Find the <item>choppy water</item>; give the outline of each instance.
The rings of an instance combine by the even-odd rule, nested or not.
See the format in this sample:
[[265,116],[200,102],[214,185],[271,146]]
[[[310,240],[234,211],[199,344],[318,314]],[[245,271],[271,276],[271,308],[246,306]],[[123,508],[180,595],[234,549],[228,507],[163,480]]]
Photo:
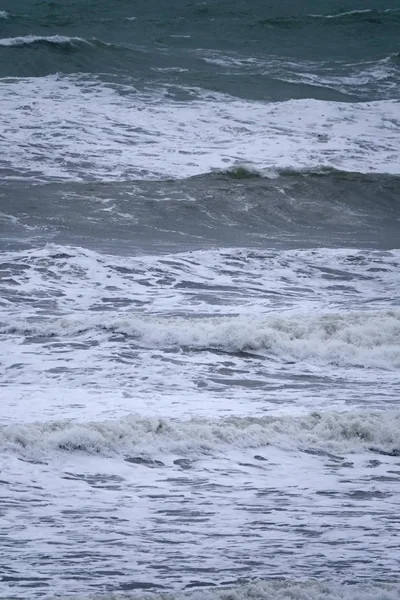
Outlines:
[[393,600],[399,598],[400,542],[400,317],[399,2],[248,1],[115,3],[69,0],[64,3],[6,0],[0,6],[0,459],[0,598],[35,598],[185,600]]

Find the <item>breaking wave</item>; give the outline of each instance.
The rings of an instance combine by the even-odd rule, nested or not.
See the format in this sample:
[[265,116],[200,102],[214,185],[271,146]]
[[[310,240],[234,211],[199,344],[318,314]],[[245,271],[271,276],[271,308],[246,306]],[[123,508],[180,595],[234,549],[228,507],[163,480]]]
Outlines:
[[[182,92],[196,94],[190,102],[178,102],[166,96],[163,87],[149,93],[136,93],[132,87],[118,86],[112,89],[95,78],[88,80],[78,76],[55,76],[8,80],[3,83],[3,117],[5,132],[0,144],[3,159],[0,166],[8,172],[20,172],[20,177],[49,178],[54,180],[113,181],[183,179],[249,162],[257,169],[313,169],[323,167],[366,173],[399,173],[395,132],[398,115],[398,101],[392,100],[364,103],[325,102],[311,99],[286,101],[268,104],[244,101],[224,94],[208,93],[181,88]],[[39,38],[30,36],[22,38],[10,38],[0,41],[2,45],[36,43],[61,44],[63,48],[76,44],[86,45],[98,43],[69,38]],[[22,124],[23,143],[16,139],[12,125],[17,117]],[[70,120],[64,120],[67,111]]]
[[89,41],[79,37],[72,37],[56,35],[50,36],[41,36],[30,35],[26,36],[17,37],[9,38],[4,38],[0,39],[0,46],[22,46],[39,43],[75,46],[73,45],[81,44],[92,45]]
[[364,313],[330,314],[314,317],[266,318],[246,317],[171,318],[133,317],[127,314],[109,318],[95,316],[91,317],[51,320],[36,325],[11,323],[1,325],[0,333],[39,337],[72,336],[92,336],[103,332],[123,335],[131,339],[135,345],[145,348],[180,348],[186,351],[211,351],[215,350],[231,353],[259,351],[290,361],[302,361],[346,367],[356,367],[395,370],[400,368],[400,314],[396,310],[379,313]]
[[[158,593],[137,591],[129,593],[110,593],[73,596],[73,600],[289,600],[355,600],[398,600],[400,589],[400,585],[387,583],[343,584],[326,582],[310,581],[299,582],[286,580],[265,580],[231,587],[226,586],[215,588],[202,589],[189,592],[166,592]],[[72,600],[72,597],[64,596],[64,600]]]
[[375,413],[366,411],[361,413],[316,412],[300,417],[234,417],[220,420],[196,419],[181,421],[158,417],[148,418],[132,415],[115,420],[81,423],[69,420],[6,425],[0,429],[0,449],[35,458],[49,458],[56,453],[62,451],[115,456],[136,457],[158,457],[173,454],[195,459],[207,456],[213,456],[233,450],[258,449],[272,445],[287,449],[320,453],[332,452],[339,453],[368,451],[390,456],[400,456],[400,411],[389,411]]

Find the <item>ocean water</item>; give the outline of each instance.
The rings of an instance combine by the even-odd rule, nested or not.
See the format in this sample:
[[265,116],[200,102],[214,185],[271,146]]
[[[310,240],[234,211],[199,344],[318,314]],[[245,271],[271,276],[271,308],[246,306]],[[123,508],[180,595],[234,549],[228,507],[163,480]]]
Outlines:
[[398,0],[219,0],[207,1],[1,0],[0,15],[0,598],[16,600],[398,600],[400,596],[400,8]]

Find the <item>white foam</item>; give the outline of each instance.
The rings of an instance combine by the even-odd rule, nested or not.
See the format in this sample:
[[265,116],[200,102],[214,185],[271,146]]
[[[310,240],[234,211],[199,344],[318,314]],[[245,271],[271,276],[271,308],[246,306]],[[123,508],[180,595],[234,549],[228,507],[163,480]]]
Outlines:
[[81,42],[90,45],[90,42],[82,38],[76,37],[72,37],[56,35],[50,36],[41,36],[29,35],[25,36],[10,38],[4,38],[0,39],[0,46],[20,46],[27,45],[42,41],[50,43],[59,44],[68,44],[73,45],[74,42]]
[[[21,289],[18,313],[20,319],[23,298],[27,298],[24,315],[33,317],[31,298],[53,297],[55,281],[62,294],[53,299],[59,314],[69,314],[72,318],[75,311],[99,310],[99,290],[107,290],[107,297],[142,301],[145,308],[172,315],[178,313],[220,315],[237,314],[239,309],[249,315],[293,311],[338,312],[351,306],[353,311],[364,309],[366,305],[375,310],[398,309],[397,292],[400,281],[398,266],[400,250],[387,252],[345,249],[326,249],[255,252],[251,249],[237,249],[205,250],[153,256],[116,257],[77,247],[48,244],[45,248],[3,253],[3,261],[23,267],[13,275]],[[207,296],[196,294],[196,287],[201,292],[206,284],[211,301],[214,296],[221,298],[221,285],[224,291],[222,305],[207,301]],[[185,282],[189,282],[189,288],[185,287]]]
[[[4,260],[22,266],[21,270],[13,274],[20,288],[18,306],[4,314],[0,331],[4,334],[47,336],[100,336],[118,332],[128,335],[135,344],[148,348],[218,349],[233,353],[248,350],[261,350],[285,360],[305,361],[313,364],[395,370],[400,367],[400,320],[396,292],[399,284],[398,251],[386,252],[339,250],[292,251],[257,253],[245,249],[200,251],[155,257],[113,257],[82,249],[49,245],[43,249],[5,253]],[[52,297],[55,283],[60,294],[54,297],[56,317],[45,316],[32,309],[32,298]],[[115,300],[117,304],[111,314],[105,311]],[[120,308],[118,302],[123,297],[129,308]],[[99,289],[107,297],[104,305],[99,298]],[[133,308],[139,301],[143,308]],[[216,304],[214,298],[225,299]],[[24,297],[27,305],[22,312]]]
[[134,454],[155,457],[171,454],[189,457],[215,456],[235,450],[256,449],[271,445],[286,449],[326,451],[340,453],[377,451],[389,453],[400,452],[400,414],[397,410],[374,413],[366,411],[361,413],[355,412],[316,412],[300,417],[236,417],[216,420],[195,418],[183,421],[175,421],[167,418],[127,415],[120,419],[92,422],[57,421],[7,425],[0,428],[0,449],[35,458],[48,458],[63,451],[105,455],[109,456]]
[[133,411],[184,418],[196,415],[221,418],[233,413],[242,415],[279,414],[316,408],[342,410],[363,406],[367,384],[369,408],[380,409],[398,405],[398,369],[400,357],[398,289],[399,285],[398,252],[337,250],[289,251],[211,250],[151,257],[115,257],[77,248],[50,245],[45,248],[3,253],[3,304],[0,341],[3,413],[20,421],[75,417],[85,421],[119,417]]
[[363,95],[364,91],[369,96],[371,93],[370,85],[378,84],[379,94],[381,98],[393,93],[393,90],[397,89],[398,85],[395,79],[398,72],[396,65],[390,62],[386,58],[374,64],[368,63],[356,66],[350,65],[346,65],[347,69],[343,68],[343,73],[336,76],[330,75],[328,69],[325,71],[321,70],[319,73],[303,71],[284,71],[275,76],[282,81],[307,84],[336,90],[344,94],[350,94]]
[[308,581],[272,580],[259,581],[248,584],[236,585],[232,587],[227,585],[216,587],[204,587],[200,590],[185,592],[180,591],[155,593],[137,591],[130,593],[119,593],[89,594],[69,596],[61,596],[60,600],[374,600],[398,600],[400,592],[400,586],[396,584],[370,583],[342,584],[326,581]]
[[[311,85],[331,89],[346,95],[357,95],[362,98],[371,98],[371,93],[379,94],[380,99],[397,97],[395,91],[398,87],[398,70],[390,55],[379,61],[364,61],[356,63],[336,62],[335,67],[336,75],[332,75],[332,68],[330,62],[302,61],[291,59],[283,59],[277,56],[261,57],[246,56],[236,53],[223,53],[215,51],[197,51],[196,55],[206,62],[230,69],[240,73],[246,72],[263,76],[267,75],[279,81],[297,84]],[[374,86],[373,91],[370,86]]]
[[[257,459],[254,451],[232,452],[227,456],[188,461],[188,469],[168,455],[160,457],[163,463],[132,464],[120,458],[64,452],[53,460],[34,464],[32,456],[22,457],[9,453],[2,456],[2,476],[4,493],[2,528],[10,543],[2,564],[4,570],[13,573],[16,563],[21,581],[3,581],[5,596],[32,599],[31,579],[36,584],[39,576],[51,589],[51,597],[121,599],[227,599],[336,600],[391,600],[398,591],[396,552],[388,552],[388,548],[396,548],[398,507],[397,494],[398,481],[392,475],[397,458],[370,455],[350,455],[346,461],[341,457],[283,450],[269,446]],[[37,566],[38,554],[51,557]],[[158,590],[155,594],[145,593],[149,588]],[[353,585],[347,585],[350,571]]]
[[197,349],[215,348],[231,352],[237,352],[249,350],[265,350],[282,359],[291,359],[342,366],[359,366],[393,370],[400,369],[400,313],[384,314],[351,314],[344,315],[329,315],[316,318],[304,317],[288,319],[278,319],[234,318],[228,319],[189,321],[181,319],[162,321],[152,320],[148,322],[136,319],[110,323],[111,329],[124,332],[146,345],[163,348],[176,347],[185,347]]
[[[112,87],[81,77],[50,76],[41,78],[3,80],[0,105],[4,130],[0,145],[3,167],[18,170],[22,175],[76,180],[91,178],[104,180],[188,177],[218,169],[224,170],[244,161],[259,169],[282,168],[308,169],[330,167],[351,171],[399,173],[397,133],[400,120],[400,103],[394,100],[360,103],[339,103],[314,100],[293,100],[277,103],[250,102],[223,95],[191,90],[193,100],[182,102],[170,99],[166,90],[149,93],[138,93],[132,88],[130,93],[120,94],[118,86]],[[12,125],[16,119],[20,124],[17,130]]]
[[0,11],[0,19],[8,19],[9,17],[9,13],[5,11]]
[[371,9],[362,9],[360,10],[355,10],[342,12],[340,13],[324,15],[318,14],[312,14],[308,16],[310,16],[316,18],[333,19],[348,16],[360,14],[365,14],[370,13],[375,11]]
[[[398,251],[386,252],[339,250],[260,252],[241,250],[200,251],[157,257],[115,257],[77,248],[50,245],[43,249],[3,253],[4,266],[16,264],[8,286],[5,272],[3,294],[8,303],[3,305],[0,344],[3,383],[8,385],[1,396],[5,414],[12,416],[18,406],[18,420],[69,417],[90,420],[122,415],[132,411],[188,418],[192,414],[221,417],[234,413],[244,415],[332,407],[338,410],[362,406],[367,382],[370,407],[396,406],[398,395],[398,371],[400,360],[400,319],[397,290],[399,286]],[[251,361],[242,351],[258,354]],[[17,289],[17,303],[11,302]]]
[[14,333],[38,336],[76,336],[79,332],[90,336],[90,330],[101,330],[125,334],[141,347],[166,349],[179,348],[198,350],[218,349],[230,353],[249,351],[264,351],[283,360],[305,361],[312,364],[396,370],[400,368],[400,311],[386,313],[364,313],[330,314],[314,317],[307,314],[293,318],[258,318],[254,316],[222,318],[172,318],[136,317],[129,313],[121,314],[117,317],[107,317],[103,314],[91,316],[85,315],[81,317],[48,319],[36,325],[21,321],[10,322],[0,329],[1,334]]

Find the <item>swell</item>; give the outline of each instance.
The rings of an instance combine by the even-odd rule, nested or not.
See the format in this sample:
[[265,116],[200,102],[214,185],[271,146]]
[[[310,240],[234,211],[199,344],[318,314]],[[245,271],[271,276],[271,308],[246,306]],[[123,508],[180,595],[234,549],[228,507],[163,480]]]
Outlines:
[[239,235],[243,246],[275,243],[297,247],[344,245],[348,247],[359,246],[385,248],[398,248],[398,224],[400,216],[400,176],[364,174],[331,170],[298,171],[294,170],[263,170],[244,165],[222,172],[216,172],[183,180],[153,181],[70,183],[32,185],[27,199],[25,182],[11,181],[4,184],[13,198],[12,203],[0,199],[0,210],[18,236],[35,235],[37,240],[87,247],[88,242],[96,248],[98,242],[103,246],[110,238],[131,245],[135,240],[143,249],[158,243],[170,249],[182,242],[182,249],[188,244],[193,248],[215,244],[226,246],[236,244]]
[[322,15],[324,14],[313,14],[308,16],[319,19],[348,19],[348,18],[357,20],[359,19],[363,20],[364,18],[369,19],[373,16],[378,15],[394,15],[397,19],[397,14],[400,10],[400,9],[385,9],[381,10],[375,9],[361,9],[359,10],[354,10],[337,13]]
[[[347,60],[301,60],[276,56],[267,57],[246,55],[235,52],[228,53],[213,51],[199,53],[200,59],[218,70],[220,77],[229,76],[239,82],[242,78],[256,75],[271,83],[270,87],[280,90],[286,87],[296,97],[300,97],[303,91],[305,97],[319,97],[329,101],[329,94],[332,94],[332,100],[341,99],[349,101],[381,99],[393,97],[397,99],[398,78],[400,74],[398,67],[399,55],[395,53],[391,53],[366,60],[351,62]],[[266,90],[264,84],[264,98]]]
[[366,411],[361,413],[316,412],[300,417],[234,417],[220,420],[196,419],[181,421],[157,417],[147,418],[133,415],[114,420],[98,421],[82,423],[66,420],[7,425],[0,428],[0,451],[10,451],[37,459],[48,459],[62,451],[111,456],[124,456],[131,459],[135,457],[153,458],[168,454],[180,455],[194,460],[202,457],[219,455],[234,450],[243,450],[265,448],[271,445],[286,449],[320,453],[372,452],[390,456],[400,456],[400,442],[398,434],[400,425],[400,412],[394,411],[375,413]]
[[259,21],[259,25],[284,29],[296,29],[313,25],[319,25],[325,29],[335,28],[338,26],[342,26],[350,27],[362,25],[373,25],[382,26],[387,25],[392,26],[400,23],[400,9],[387,9],[383,10],[371,9],[356,10],[330,14],[312,14],[296,16],[266,18]]
[[104,41],[93,37],[89,38],[55,34],[53,35],[28,35],[4,38],[0,38],[0,56],[4,57],[0,66],[0,77],[32,77],[45,76],[53,73],[108,72],[123,70],[137,64],[138,58],[144,51],[130,44],[117,44]]
[[332,167],[323,166],[311,169],[307,168],[302,169],[288,168],[269,168],[263,169],[253,165],[244,163],[220,171],[221,175],[225,175],[234,179],[246,179],[261,178],[273,180],[281,177],[301,179],[306,179],[310,181],[317,181],[333,179],[333,180],[356,181],[363,185],[377,184],[381,185],[389,182],[397,188],[400,184],[400,175],[373,174],[363,173],[352,171],[346,171]]

